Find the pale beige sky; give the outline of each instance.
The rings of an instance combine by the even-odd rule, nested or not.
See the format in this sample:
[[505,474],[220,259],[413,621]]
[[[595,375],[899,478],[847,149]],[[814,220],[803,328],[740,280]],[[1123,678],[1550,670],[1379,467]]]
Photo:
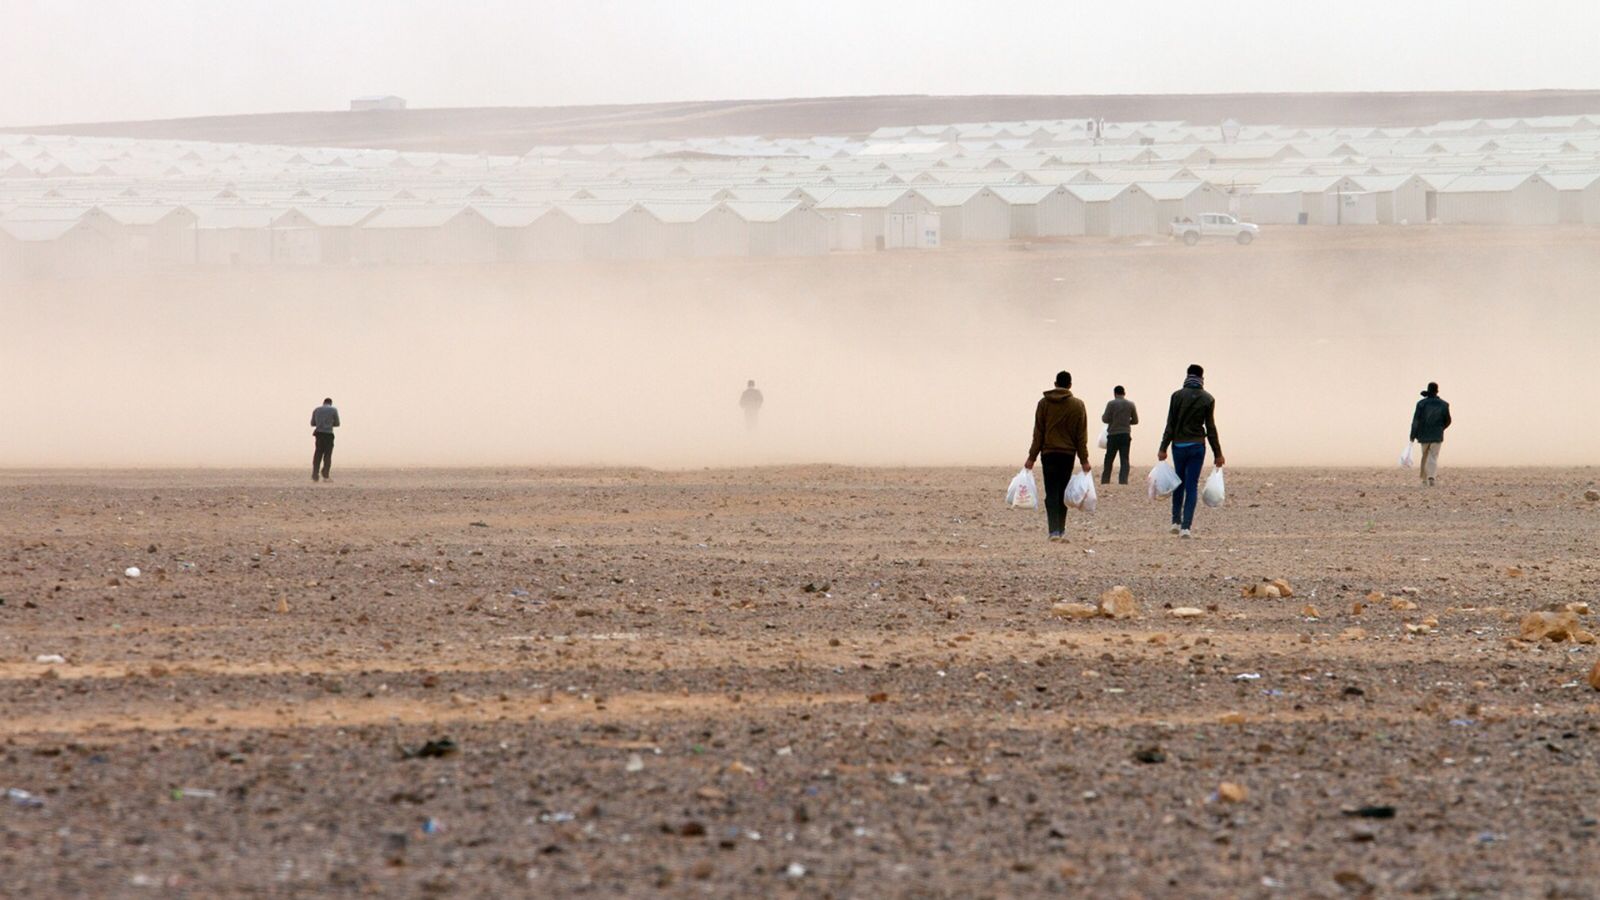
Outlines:
[[796,4],[761,0],[0,0],[0,126],[343,108],[351,95],[400,93],[415,107],[509,106],[916,93],[959,94],[1010,93],[1040,94],[1299,91],[1475,90],[1600,87],[1600,3],[1595,0],[1235,0],[1224,3],[1154,0],[1130,4],[1052,0],[997,2],[814,0]]

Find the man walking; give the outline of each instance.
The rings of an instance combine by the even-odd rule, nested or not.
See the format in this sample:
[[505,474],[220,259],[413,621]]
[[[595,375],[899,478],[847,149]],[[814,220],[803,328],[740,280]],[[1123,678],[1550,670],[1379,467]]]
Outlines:
[[325,398],[322,405],[313,410],[310,423],[314,431],[315,447],[312,464],[312,481],[325,480],[331,480],[330,473],[334,442],[334,429],[340,426],[339,414],[330,398]]
[[1173,453],[1173,464],[1182,484],[1172,493],[1172,516],[1171,533],[1190,539],[1195,509],[1199,494],[1199,480],[1205,457],[1205,446],[1208,441],[1213,452],[1216,466],[1221,467],[1225,464],[1214,420],[1215,399],[1203,388],[1204,369],[1195,363],[1187,368],[1187,375],[1182,387],[1172,395],[1166,425],[1157,460],[1167,460],[1169,445]]
[[1087,474],[1092,471],[1087,449],[1087,417],[1083,401],[1074,397],[1071,391],[1072,375],[1062,370],[1056,375],[1054,389],[1045,392],[1037,405],[1031,447],[1024,467],[1031,471],[1036,460],[1042,458],[1049,541],[1063,541],[1067,508],[1064,497],[1065,488],[1072,475],[1074,456]]
[[1435,486],[1439,455],[1445,431],[1452,423],[1449,404],[1438,396],[1439,387],[1437,383],[1431,381],[1421,393],[1421,397],[1416,406],[1411,426],[1410,439],[1421,443],[1422,458],[1419,470],[1423,486]]
[[1127,485],[1129,477],[1129,457],[1131,445],[1131,426],[1139,424],[1136,405],[1125,397],[1125,387],[1119,385],[1114,388],[1114,398],[1108,402],[1101,420],[1108,426],[1107,441],[1101,484],[1109,484],[1114,457],[1120,455],[1119,484]]
[[740,405],[744,412],[746,427],[753,430],[756,426],[759,411],[764,399],[762,393],[756,387],[754,379],[747,381],[747,389],[741,394]]

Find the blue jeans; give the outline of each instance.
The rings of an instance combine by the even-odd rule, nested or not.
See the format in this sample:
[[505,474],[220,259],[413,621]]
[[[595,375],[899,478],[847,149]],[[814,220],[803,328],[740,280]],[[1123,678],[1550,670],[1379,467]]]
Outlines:
[[1191,445],[1173,445],[1171,456],[1174,467],[1181,480],[1181,484],[1172,494],[1172,522],[1186,529],[1191,528],[1198,498],[1200,476],[1204,464],[1206,448],[1204,442]]

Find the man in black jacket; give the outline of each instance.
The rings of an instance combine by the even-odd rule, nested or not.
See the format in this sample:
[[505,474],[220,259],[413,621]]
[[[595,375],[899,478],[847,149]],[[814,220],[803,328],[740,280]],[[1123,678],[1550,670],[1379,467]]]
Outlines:
[[1416,406],[1411,427],[1410,439],[1421,443],[1422,458],[1419,470],[1423,485],[1435,486],[1439,455],[1445,431],[1452,423],[1449,404],[1438,396],[1438,383],[1430,382],[1421,393],[1422,398]]
[[1131,445],[1131,427],[1139,423],[1136,405],[1125,397],[1126,392],[1123,386],[1119,385],[1114,388],[1114,398],[1108,402],[1101,420],[1107,425],[1107,438],[1101,484],[1109,484],[1114,459],[1120,455],[1119,484],[1127,485],[1129,476],[1129,456]]
[[1173,451],[1173,465],[1182,482],[1172,495],[1172,533],[1184,538],[1191,537],[1192,525],[1200,488],[1199,481],[1205,458],[1205,445],[1209,443],[1214,455],[1215,465],[1220,468],[1225,464],[1214,420],[1215,399],[1203,388],[1203,368],[1195,363],[1188,367],[1183,387],[1172,394],[1167,421],[1157,460],[1167,460],[1169,445]]

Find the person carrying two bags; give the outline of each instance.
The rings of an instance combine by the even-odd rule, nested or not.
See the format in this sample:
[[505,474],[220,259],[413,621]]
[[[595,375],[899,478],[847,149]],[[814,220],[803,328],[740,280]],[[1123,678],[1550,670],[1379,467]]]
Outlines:
[[1158,460],[1167,461],[1169,445],[1172,451],[1172,464],[1181,482],[1172,493],[1172,518],[1170,530],[1182,538],[1191,538],[1196,503],[1200,498],[1200,476],[1204,465],[1206,444],[1210,444],[1217,469],[1221,469],[1225,463],[1214,420],[1215,400],[1203,387],[1204,371],[1200,365],[1193,364],[1188,367],[1183,387],[1172,394],[1166,426],[1158,454]]
[[1083,401],[1072,395],[1072,375],[1062,370],[1055,377],[1054,388],[1045,392],[1037,404],[1032,443],[1023,469],[1031,471],[1036,461],[1042,458],[1049,541],[1065,541],[1064,531],[1067,509],[1065,490],[1072,477],[1075,457],[1083,473],[1092,471],[1088,454],[1087,415]]

